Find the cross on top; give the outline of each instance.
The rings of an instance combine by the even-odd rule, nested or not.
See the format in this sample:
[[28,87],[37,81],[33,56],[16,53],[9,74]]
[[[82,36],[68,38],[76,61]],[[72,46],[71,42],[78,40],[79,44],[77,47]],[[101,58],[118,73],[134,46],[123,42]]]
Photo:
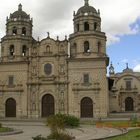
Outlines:
[[128,63],[126,63],[126,67],[128,70],[129,66],[128,68]]
[[85,5],[88,6],[89,5],[88,1],[90,0],[85,0]]

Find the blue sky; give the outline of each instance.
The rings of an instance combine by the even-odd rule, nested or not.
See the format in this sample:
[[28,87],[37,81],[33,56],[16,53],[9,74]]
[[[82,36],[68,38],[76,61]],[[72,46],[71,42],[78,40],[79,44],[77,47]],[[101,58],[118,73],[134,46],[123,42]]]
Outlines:
[[[110,62],[112,62],[114,66],[116,72],[120,72],[124,69],[126,68],[126,63],[130,64],[129,65],[129,68],[134,68],[140,64],[140,32],[139,30],[136,34],[126,35],[118,37],[120,38],[120,41],[107,46],[107,54],[108,54],[110,58]],[[140,28],[140,20],[138,20],[134,23],[138,25],[139,25]]]
[[[120,72],[126,67],[126,63],[129,63],[129,67],[135,70],[140,72],[140,54],[139,56],[140,50],[140,0],[89,0],[89,4],[95,8],[96,10],[100,9],[101,16],[102,22],[102,31],[106,33],[108,42],[107,43],[107,53],[115,68],[116,72]],[[48,32],[50,32],[50,36],[55,39],[57,35],[62,41],[65,37],[65,35],[69,36],[73,31],[73,11],[77,11],[81,7],[84,5],[84,0],[11,0],[0,0],[0,39],[5,35],[5,29],[6,17],[12,13],[17,10],[19,2],[23,5],[23,10],[25,11],[33,17],[33,35],[36,40],[38,38],[42,39],[46,37]]]

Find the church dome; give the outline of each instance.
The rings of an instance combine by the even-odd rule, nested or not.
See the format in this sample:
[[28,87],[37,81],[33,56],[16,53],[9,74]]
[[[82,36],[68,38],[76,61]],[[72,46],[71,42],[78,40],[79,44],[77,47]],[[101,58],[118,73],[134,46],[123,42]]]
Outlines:
[[96,9],[94,7],[90,6],[89,5],[88,0],[85,0],[85,5],[83,7],[79,8],[79,11],[78,9],[77,14],[84,13],[91,13],[89,12],[93,13],[97,13]]
[[30,18],[28,14],[27,16],[27,13],[23,11],[22,10],[22,6],[23,5],[19,4],[18,9],[18,11],[15,11],[12,15],[11,13],[10,18],[18,18],[29,19]]
[[130,73],[134,71],[128,67],[128,63],[126,63],[126,69],[123,70],[123,72]]

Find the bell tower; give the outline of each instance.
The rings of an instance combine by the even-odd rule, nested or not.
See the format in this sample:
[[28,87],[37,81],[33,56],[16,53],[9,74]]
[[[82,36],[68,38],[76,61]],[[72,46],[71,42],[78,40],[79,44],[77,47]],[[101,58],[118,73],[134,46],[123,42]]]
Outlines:
[[2,61],[22,61],[26,59],[29,55],[29,49],[31,45],[33,39],[32,38],[32,20],[28,14],[22,10],[22,6],[20,3],[18,6],[18,10],[11,14],[10,15],[6,20],[6,34],[2,39],[2,50],[1,54],[2,58]]
[[[84,6],[83,6],[77,10],[79,11],[73,13],[73,18],[74,32],[69,36],[70,46],[70,57],[68,60],[68,65],[69,75],[68,75],[70,83],[69,86],[69,94],[70,98],[69,102],[71,107],[69,108],[72,108],[71,113],[73,112],[73,114],[79,117],[88,117],[92,118],[105,117],[107,116],[108,108],[108,94],[106,74],[109,59],[106,53],[106,37],[105,33],[101,31],[101,22],[100,11],[95,9],[94,7],[90,6],[89,1],[90,0],[84,0]],[[90,112],[90,114],[87,113],[88,105],[86,107],[86,104],[90,104],[90,108],[88,112]]]
[[83,7],[79,8],[79,9],[76,14],[74,11],[73,17],[74,15],[74,20],[73,18],[74,24],[74,33],[70,35],[70,51],[71,57],[76,58],[91,57],[95,57],[106,56],[106,38],[105,33],[101,31],[101,22],[100,13],[99,9],[98,11],[93,7],[89,5],[88,0],[85,0],[85,3]]

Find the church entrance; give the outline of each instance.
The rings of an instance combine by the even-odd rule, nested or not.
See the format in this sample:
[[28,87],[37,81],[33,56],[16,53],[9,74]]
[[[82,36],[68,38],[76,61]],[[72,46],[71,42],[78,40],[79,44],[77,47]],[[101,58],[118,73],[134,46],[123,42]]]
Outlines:
[[54,114],[54,109],[55,111],[54,106],[54,97],[52,95],[48,94],[47,94],[43,96],[42,99],[42,117],[47,117]]
[[92,118],[93,116],[93,103],[92,99],[88,97],[84,97],[81,101],[81,118]]
[[16,117],[16,101],[12,98],[8,98],[10,99],[7,99],[5,106],[5,110],[6,108],[5,112],[5,116],[8,117]]
[[125,111],[133,111],[134,109],[134,102],[132,98],[131,97],[127,97],[125,100]]

